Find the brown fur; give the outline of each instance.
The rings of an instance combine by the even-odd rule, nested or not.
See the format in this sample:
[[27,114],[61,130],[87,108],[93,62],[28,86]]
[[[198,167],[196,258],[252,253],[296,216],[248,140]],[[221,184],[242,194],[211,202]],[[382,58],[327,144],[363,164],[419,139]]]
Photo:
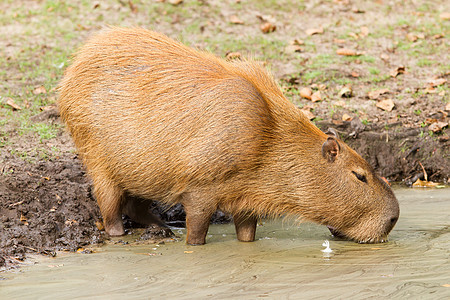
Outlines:
[[[124,234],[121,216],[130,195],[160,201],[166,204],[182,203],[186,209],[188,244],[204,244],[211,214],[219,208],[234,215],[238,238],[243,241],[253,241],[257,216],[273,217],[289,215],[333,227],[335,231],[357,241],[378,242],[385,238],[394,225],[399,213],[397,200],[390,189],[361,157],[341,141],[320,131],[291,103],[285,98],[274,80],[260,64],[249,61],[227,62],[208,53],[194,50],[155,32],[137,28],[132,29],[110,28],[94,36],[80,49],[60,84],[59,109],[91,178],[108,233],[114,235]],[[366,183],[356,178],[352,171],[366,177]]]

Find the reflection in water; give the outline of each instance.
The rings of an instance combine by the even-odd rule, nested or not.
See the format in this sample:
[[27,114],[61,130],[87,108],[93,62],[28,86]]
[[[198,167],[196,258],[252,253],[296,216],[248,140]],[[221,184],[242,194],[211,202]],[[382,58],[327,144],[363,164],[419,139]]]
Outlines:
[[[396,190],[401,208],[401,216],[390,237],[391,242],[382,244],[361,244],[333,239],[326,228],[310,224],[295,226],[280,221],[266,222],[257,229],[258,242],[250,243],[236,242],[233,224],[211,226],[206,246],[188,246],[182,241],[157,245],[149,244],[110,245],[100,248],[95,254],[61,254],[55,258],[38,258],[39,263],[19,270],[2,274],[5,280],[0,280],[0,299],[59,298],[89,297],[89,299],[148,298],[174,298],[178,299],[211,298],[298,298],[367,298],[371,297],[426,298],[440,299],[450,297],[450,196],[449,190]],[[328,238],[332,252],[322,252],[324,241]]]

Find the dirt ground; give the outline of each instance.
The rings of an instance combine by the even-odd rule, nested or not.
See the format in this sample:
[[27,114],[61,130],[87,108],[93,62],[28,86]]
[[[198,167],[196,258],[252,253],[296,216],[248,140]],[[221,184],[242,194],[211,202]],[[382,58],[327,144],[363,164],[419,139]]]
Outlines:
[[[71,55],[86,37],[107,24],[123,26],[142,26],[160,31],[189,45],[206,49],[222,57],[230,53],[265,61],[289,99],[310,115],[313,122],[323,130],[332,127],[383,176],[389,180],[409,186],[419,178],[448,185],[450,169],[448,116],[450,112],[448,83],[450,72],[448,53],[449,16],[450,6],[443,1],[185,1],[177,5],[169,3],[174,1],[112,1],[81,3],[77,1],[6,1],[0,4],[0,13],[5,17],[0,22],[0,51],[0,267],[5,269],[18,265],[30,252],[56,256],[57,251],[76,251],[109,239],[99,228],[101,219],[97,205],[91,194],[91,185],[79,160],[71,140],[60,122],[55,104],[56,94],[55,88]],[[181,206],[167,210],[154,204],[153,211],[170,224],[180,226],[185,218]],[[166,229],[149,228],[143,237],[147,239],[167,238],[172,233]],[[227,222],[231,218],[219,212],[213,222]],[[301,92],[304,87],[316,95],[313,102]],[[124,219],[128,232],[139,226]]]

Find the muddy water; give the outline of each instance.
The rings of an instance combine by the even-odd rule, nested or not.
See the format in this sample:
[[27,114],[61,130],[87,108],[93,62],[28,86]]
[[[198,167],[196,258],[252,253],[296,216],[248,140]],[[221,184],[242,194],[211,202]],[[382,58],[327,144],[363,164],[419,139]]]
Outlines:
[[[207,246],[185,246],[184,241],[161,244],[113,244],[102,247],[92,254],[61,254],[54,258],[38,258],[38,264],[26,266],[17,271],[0,274],[0,299],[70,299],[80,297],[92,299],[141,299],[154,298],[158,299],[239,298],[257,298],[298,299],[303,298],[326,299],[385,297],[406,298],[426,298],[441,299],[450,297],[450,189],[424,190],[401,189],[396,191],[401,207],[401,217],[390,237],[390,243],[366,245],[332,239],[326,228],[309,224],[297,226],[279,221],[264,223],[257,231],[258,242],[250,243],[240,243],[235,240],[233,225],[215,225],[210,228]],[[331,253],[321,252],[325,247],[321,245],[327,238],[330,243]],[[179,229],[179,234],[183,237],[184,231]]]

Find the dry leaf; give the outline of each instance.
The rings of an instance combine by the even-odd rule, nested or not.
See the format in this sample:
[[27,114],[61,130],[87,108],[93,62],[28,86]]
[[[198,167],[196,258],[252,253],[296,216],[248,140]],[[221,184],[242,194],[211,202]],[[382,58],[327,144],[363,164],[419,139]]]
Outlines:
[[406,72],[406,68],[404,66],[401,66],[397,67],[397,68],[390,71],[390,76],[395,78],[396,77],[400,74],[404,74]]
[[235,15],[232,15],[229,20],[232,24],[244,24],[244,22]]
[[313,91],[309,88],[307,87],[303,87],[305,88],[300,89],[299,93],[301,97],[305,98],[309,100],[311,100],[312,92]]
[[352,71],[350,75],[355,78],[359,78],[360,76],[360,74],[354,71]]
[[98,230],[102,231],[106,230],[105,229],[103,222],[102,222],[98,220],[95,222],[95,224]]
[[434,39],[440,39],[444,37],[444,34],[440,33],[442,34],[436,34],[431,37]]
[[423,181],[419,179],[417,179],[416,182],[414,182],[412,186],[415,187],[435,187],[440,184],[430,181]]
[[261,24],[260,28],[262,32],[266,34],[269,33],[274,32],[276,30],[276,26],[273,24],[268,22],[264,22],[266,23]]
[[432,87],[436,87],[444,84],[447,82],[447,79],[443,78],[438,78],[436,79],[428,80],[428,84]]
[[40,86],[38,87],[33,90],[33,94],[35,95],[42,94],[46,94],[47,92],[44,86]]
[[180,4],[184,1],[182,0],[169,0],[168,2],[173,5],[175,6]]
[[380,56],[381,59],[385,61],[388,61],[390,57],[389,56],[389,55],[382,53]]
[[298,45],[289,45],[285,48],[285,52],[288,53],[296,53],[303,52],[303,48]]
[[316,117],[315,116],[310,110],[306,109],[301,109],[302,112],[305,116],[306,117],[310,120],[312,120]]
[[306,34],[310,36],[313,35],[318,34],[322,34],[324,31],[323,27],[318,27],[320,28],[312,28],[305,30]]
[[335,107],[336,106],[345,107],[346,105],[347,104],[343,101],[342,100],[334,102]]
[[418,36],[414,34],[410,33],[409,32],[406,36],[409,41],[414,42],[418,40]]
[[444,12],[440,14],[440,18],[443,20],[450,20],[450,12]]
[[352,10],[353,13],[365,13],[365,11],[360,9],[356,7],[353,7]]
[[379,97],[384,94],[389,93],[389,90],[387,89],[379,89],[381,90],[377,90],[369,92],[368,91],[368,95],[369,99],[376,100],[378,100]]
[[450,287],[450,284],[443,284],[442,287]]
[[190,254],[194,252],[195,251],[184,251],[185,254]]
[[338,39],[336,38],[332,40],[334,41],[333,42],[336,44],[342,44],[346,43],[346,40],[342,39]]
[[137,13],[138,11],[137,6],[133,4],[134,3],[130,0],[128,2],[130,9],[133,13]]
[[365,37],[369,35],[369,28],[365,26],[362,26],[360,29],[360,37]]
[[449,124],[446,122],[442,122],[438,121],[431,124],[428,128],[430,130],[434,132],[435,133],[442,131],[443,128],[448,126]]
[[293,39],[295,40],[291,40],[290,43],[292,45],[297,45],[301,46],[299,45],[304,45],[304,41],[300,39]]
[[14,109],[12,110],[21,110],[22,108],[20,106],[15,103],[13,99],[8,97],[6,103],[8,105]]
[[352,97],[352,92],[353,94],[351,86],[344,86],[339,92],[339,94],[338,92],[339,97],[349,98]]
[[342,117],[342,121],[351,121],[353,118],[349,115],[344,113]]
[[357,52],[356,50],[344,48],[341,48],[336,51],[336,52],[338,55],[349,56],[358,56],[362,54],[362,53]]
[[395,106],[395,105],[392,99],[384,99],[386,100],[382,100],[377,103],[376,106],[377,107],[383,110],[390,112]]
[[228,52],[226,55],[226,59],[230,60],[239,59],[241,58],[241,53],[239,52]]
[[450,111],[450,102],[448,102],[445,107],[446,112],[447,111]]
[[311,96],[311,101],[313,102],[317,102],[322,100],[320,91],[318,91],[314,92]]

